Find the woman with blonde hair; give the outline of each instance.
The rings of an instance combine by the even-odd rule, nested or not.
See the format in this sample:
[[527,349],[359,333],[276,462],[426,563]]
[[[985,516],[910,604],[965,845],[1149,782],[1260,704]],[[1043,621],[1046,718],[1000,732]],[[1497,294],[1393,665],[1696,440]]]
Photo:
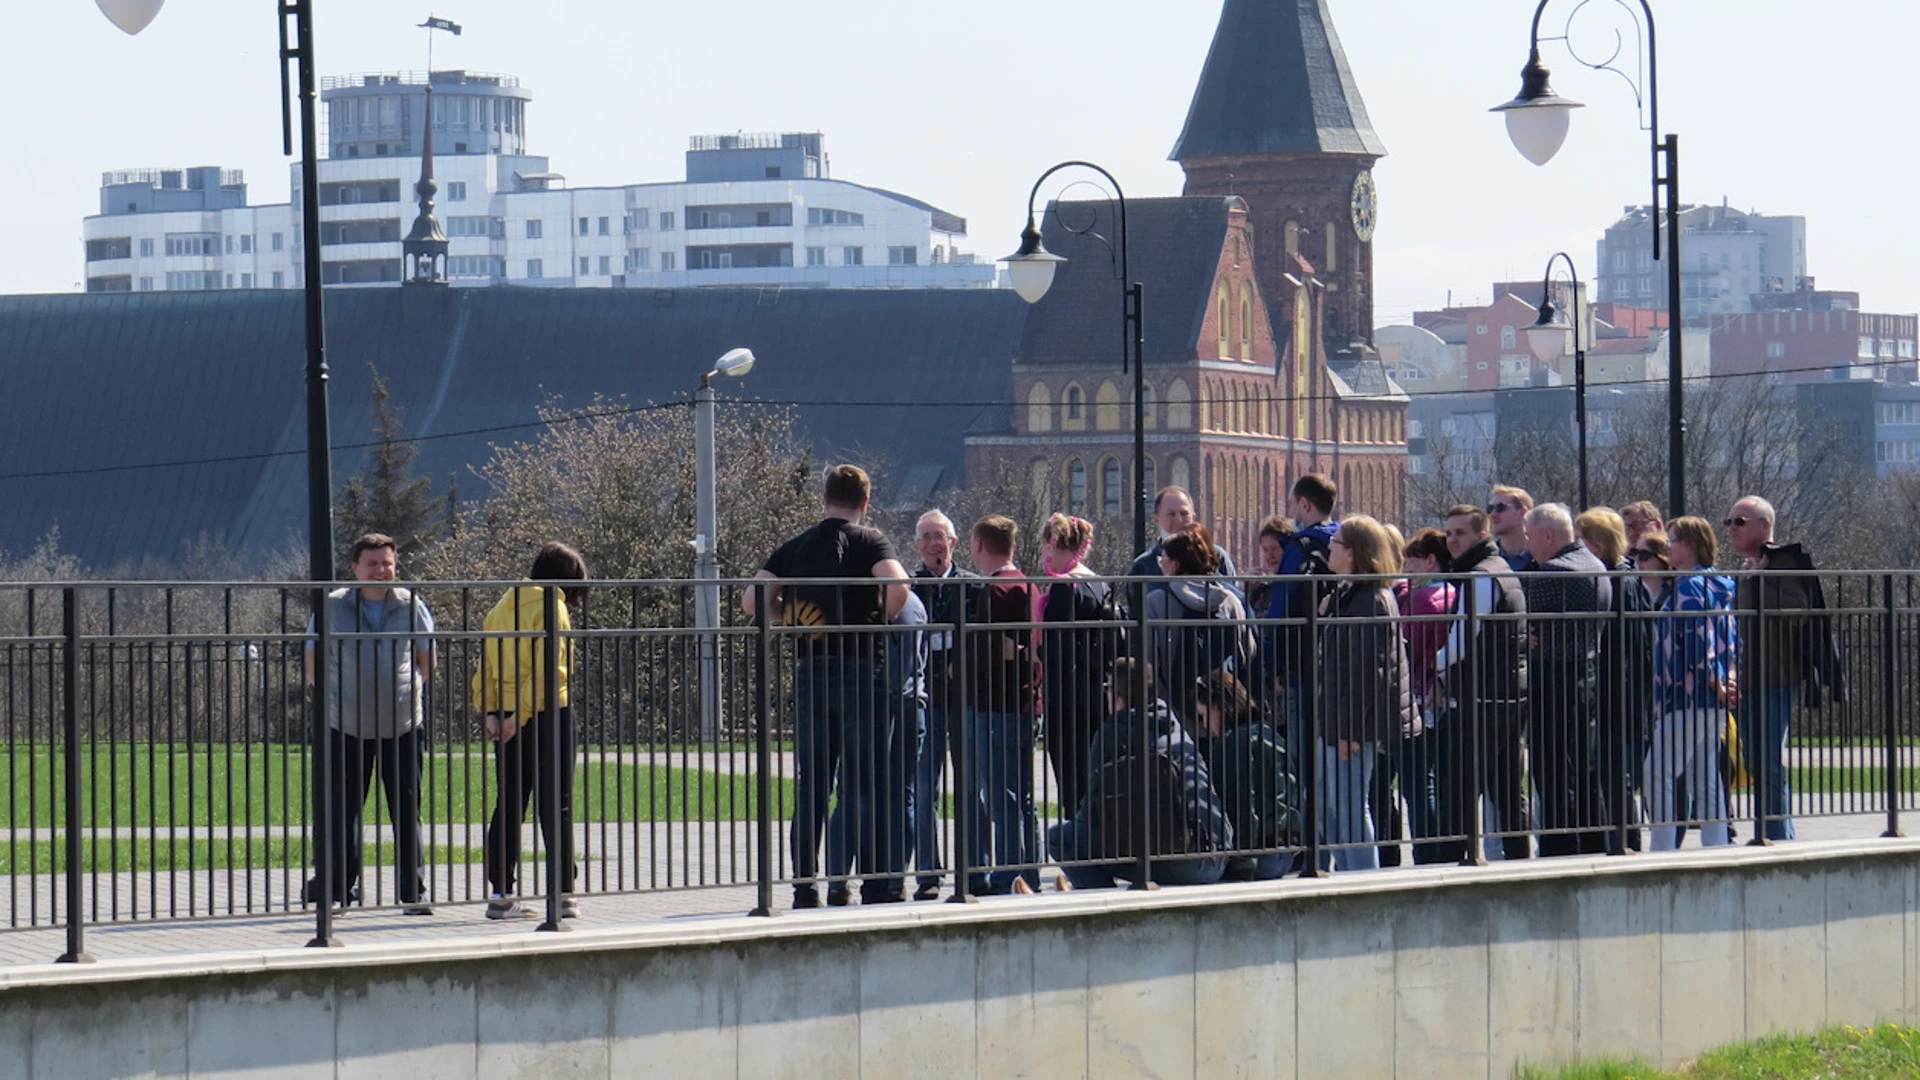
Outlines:
[[1397,621],[1400,614],[1391,581],[1385,579],[1398,562],[1388,530],[1372,517],[1358,515],[1344,519],[1329,545],[1329,564],[1335,573],[1346,577],[1323,602],[1317,663],[1320,695],[1319,746],[1306,749],[1320,755],[1318,825],[1323,843],[1338,849],[1322,856],[1322,863],[1346,870],[1378,869],[1379,860],[1368,802],[1373,773],[1386,746],[1420,724],[1414,707],[1406,651]]
[[[1654,629],[1644,616],[1654,610],[1654,599],[1632,556],[1643,549],[1630,548],[1625,518],[1608,507],[1594,507],[1579,515],[1575,524],[1582,544],[1614,572],[1614,594],[1626,616],[1600,635],[1601,678],[1598,693],[1602,790],[1610,823],[1622,820],[1621,807],[1631,811],[1633,794],[1641,788],[1648,741],[1654,716]],[[1637,851],[1642,847],[1638,820],[1632,820],[1623,846]],[[1622,845],[1616,832],[1609,831],[1608,851],[1621,854]],[[1651,534],[1656,537],[1665,551],[1664,534]]]

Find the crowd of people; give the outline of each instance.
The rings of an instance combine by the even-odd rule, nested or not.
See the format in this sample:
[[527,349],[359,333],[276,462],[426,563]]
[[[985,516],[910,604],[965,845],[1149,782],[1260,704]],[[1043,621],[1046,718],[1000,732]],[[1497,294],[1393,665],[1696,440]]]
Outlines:
[[[1752,783],[1755,819],[1773,841],[1794,837],[1785,754],[1795,708],[1841,694],[1839,659],[1812,561],[1799,545],[1774,542],[1775,509],[1758,495],[1738,499],[1723,523],[1739,575],[1723,572],[1718,532],[1699,516],[1666,521],[1653,503],[1576,511],[1507,485],[1411,534],[1362,514],[1337,517],[1334,482],[1312,473],[1293,485],[1288,512],[1261,525],[1258,573],[1243,577],[1177,486],[1161,489],[1152,506],[1159,539],[1111,581],[1086,565],[1093,526],[1074,515],[1052,514],[1041,531],[1038,573],[1016,566],[1017,523],[989,514],[962,535],[938,509],[919,517],[913,542],[921,566],[910,575],[886,536],[865,522],[871,482],[846,464],[827,473],[822,521],[774,551],[742,602],[799,631],[793,680],[795,810],[789,836],[795,907],[851,903],[856,875],[862,903],[936,899],[945,887],[979,894],[1038,891],[1042,866],[1059,863],[1058,889],[1108,886],[1144,875],[1163,885],[1278,877],[1318,850],[1320,869],[1355,870],[1466,859],[1476,835],[1503,859],[1677,847],[1691,827],[1705,846],[1732,839],[1731,782]],[[951,776],[958,860],[943,852],[943,789]],[[964,539],[972,570],[957,565]]]
[[[1698,516],[1665,521],[1652,503],[1575,511],[1507,485],[1409,534],[1365,515],[1336,516],[1336,485],[1316,473],[1295,482],[1286,514],[1262,523],[1256,573],[1242,576],[1177,486],[1154,496],[1155,542],[1114,579],[1087,565],[1094,527],[1072,514],[1052,514],[1040,532],[1038,573],[1016,565],[1018,525],[1000,514],[974,521],[964,537],[939,509],[918,518],[913,573],[866,516],[872,487],[860,468],[842,464],[825,475],[822,521],[776,549],[741,597],[793,639],[793,663],[777,680],[791,706],[794,795],[789,841],[795,907],[861,902],[939,898],[944,887],[976,894],[1036,891],[1049,861],[1062,867],[1056,888],[1274,878],[1295,869],[1349,871],[1481,857],[1524,858],[1678,846],[1691,828],[1705,846],[1732,840],[1731,786],[1752,785],[1754,820],[1770,841],[1794,838],[1785,751],[1795,710],[1845,692],[1820,581],[1804,548],[1774,542],[1775,509],[1758,495],[1738,499],[1723,523],[1737,573],[1723,572],[1719,533]],[[309,902],[357,900],[364,801],[377,769],[395,829],[397,898],[407,914],[430,914],[419,831],[425,686],[434,669],[434,617],[422,597],[396,583],[395,540],[370,533],[350,549],[354,584],[329,593],[325,705],[328,739],[317,851],[332,867],[308,883]],[[470,697],[493,742],[496,802],[484,838],[490,919],[535,917],[517,897],[523,823],[530,808],[560,867],[561,917],[574,916],[570,609],[589,576],[579,551],[549,542],[488,614]],[[549,620],[562,646],[546,657]]]

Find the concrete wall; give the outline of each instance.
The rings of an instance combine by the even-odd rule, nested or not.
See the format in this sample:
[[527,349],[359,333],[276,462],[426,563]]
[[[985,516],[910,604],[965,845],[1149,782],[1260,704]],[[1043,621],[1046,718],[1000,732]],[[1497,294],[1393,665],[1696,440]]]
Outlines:
[[138,1076],[591,1077],[1505,1077],[1517,1061],[1636,1051],[1671,1063],[1716,1044],[1777,1030],[1920,1017],[1916,908],[1920,843],[1882,841],[1443,871],[1416,871],[1142,894],[1106,893],[706,921],[554,936],[527,933],[424,947],[246,954],[0,970],[0,1076],[19,1078]]

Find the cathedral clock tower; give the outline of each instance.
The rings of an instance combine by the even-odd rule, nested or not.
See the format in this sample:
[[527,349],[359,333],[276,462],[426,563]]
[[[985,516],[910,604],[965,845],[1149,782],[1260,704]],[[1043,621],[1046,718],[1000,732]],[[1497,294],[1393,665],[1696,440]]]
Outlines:
[[1305,259],[1325,288],[1322,323],[1326,356],[1373,339],[1373,234],[1380,205],[1371,165],[1387,152],[1372,127],[1328,12],[1329,0],[1227,0],[1183,131],[1171,156],[1186,172],[1185,195],[1237,196],[1246,202],[1253,216],[1256,269],[1270,312],[1288,311],[1281,294],[1293,253]]

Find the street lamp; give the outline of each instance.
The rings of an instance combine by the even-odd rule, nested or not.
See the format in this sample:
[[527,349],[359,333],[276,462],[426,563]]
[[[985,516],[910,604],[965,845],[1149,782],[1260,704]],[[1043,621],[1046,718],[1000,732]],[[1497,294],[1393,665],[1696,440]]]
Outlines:
[[[1565,352],[1568,331],[1571,330],[1574,357],[1579,509],[1583,511],[1590,506],[1585,352],[1582,336],[1581,284],[1572,258],[1561,251],[1550,258],[1542,283],[1543,298],[1536,323],[1527,328],[1528,345],[1534,357],[1542,363],[1557,361]],[[1552,275],[1556,262],[1564,260],[1572,280],[1573,296],[1570,312],[1560,312],[1551,297]]]
[[1108,170],[1090,162],[1074,160],[1058,164],[1043,172],[1030,191],[1026,222],[1018,251],[1002,260],[1007,264],[1010,283],[1018,295],[1029,304],[1037,304],[1051,288],[1058,267],[1067,260],[1046,250],[1035,217],[1035,206],[1041,186],[1057,172],[1074,166],[1098,172],[1113,188],[1119,228],[1114,242],[1092,231],[1094,222],[1078,228],[1056,218],[1068,232],[1098,239],[1117,259],[1122,291],[1122,372],[1130,366],[1134,377],[1134,513],[1137,550],[1146,550],[1149,541],[1146,478],[1144,344],[1141,283],[1129,281],[1127,222],[1127,202],[1120,184]]
[[[1686,501],[1683,336],[1679,223],[1678,136],[1659,134],[1658,114],[1656,28],[1649,0],[1637,0],[1645,26],[1645,84],[1646,125],[1651,143],[1653,259],[1662,260],[1661,220],[1664,215],[1666,232],[1669,447],[1669,517],[1684,514]],[[1539,52],[1542,40],[1565,41],[1574,60],[1592,69],[1610,71],[1625,78],[1634,91],[1637,105],[1642,101],[1640,72],[1628,73],[1613,65],[1621,50],[1596,63],[1574,51],[1567,31],[1588,0],[1577,3],[1569,14],[1569,24],[1557,38],[1540,37],[1541,19],[1550,0],[1540,0],[1533,17],[1529,58],[1522,70],[1522,86],[1515,98],[1490,110],[1504,114],[1513,145],[1531,162],[1542,166],[1556,154],[1566,136],[1572,109],[1583,106],[1555,94]],[[1613,0],[1631,16],[1634,9],[1628,0]]]
[[702,375],[695,399],[696,485],[697,492],[696,525],[697,533],[692,542],[696,557],[695,616],[699,637],[701,741],[713,744],[719,740],[721,704],[718,637],[720,596],[717,559],[717,515],[715,485],[715,395],[710,382],[714,376],[743,377],[753,368],[756,358],[750,349],[736,347],[720,357],[710,371]]
[[[295,96],[285,65],[295,60],[301,130],[302,219],[307,407],[307,444],[309,523],[309,572],[316,655],[326,657],[332,639],[324,596],[335,574],[334,561],[329,420],[321,258],[315,66],[312,39],[312,0],[278,0],[283,118],[283,154],[293,154],[292,104]],[[316,777],[328,777],[331,749],[324,719],[329,664],[314,664],[314,729],[312,735]],[[137,34],[154,19],[165,0],[95,0],[106,17],[127,34]],[[316,859],[316,937],[309,945],[328,948],[338,944],[331,934],[331,876],[341,871],[324,857]],[[332,793],[327,783],[314,783],[314,850],[330,851],[327,833]]]

